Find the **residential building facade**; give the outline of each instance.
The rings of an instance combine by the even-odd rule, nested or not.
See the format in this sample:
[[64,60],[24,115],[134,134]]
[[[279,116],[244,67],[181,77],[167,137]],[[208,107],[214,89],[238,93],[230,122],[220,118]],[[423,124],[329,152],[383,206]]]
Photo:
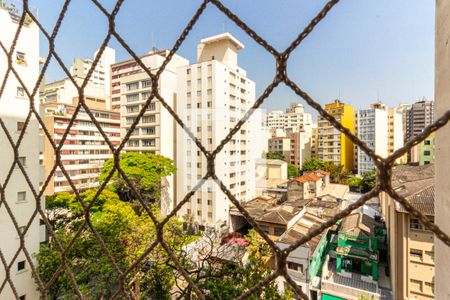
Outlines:
[[[94,123],[84,109],[81,109],[76,116],[62,148],[60,152],[62,164],[72,182],[79,191],[97,187],[98,183],[99,175],[105,161],[113,157],[110,148]],[[42,105],[41,110],[41,115],[48,132],[55,143],[59,145],[66,130],[70,122],[74,115],[76,108],[75,104],[66,104],[50,102]],[[111,143],[115,147],[119,146],[120,142],[120,117],[119,113],[106,110],[106,104],[100,105],[94,100],[87,96],[86,103],[90,109]],[[57,167],[44,192],[45,195],[52,195],[56,192],[73,192],[67,177],[63,173],[59,166]],[[46,136],[42,133],[44,141],[43,164],[46,177],[50,175],[55,165],[56,156],[53,147]]]
[[305,112],[303,105],[299,103],[291,103],[289,107],[285,112],[277,110],[271,112],[266,115],[265,126],[269,128],[296,131],[303,129],[307,131],[311,131],[312,121],[312,117],[310,113]]
[[[388,153],[388,113],[385,105],[381,103],[371,104],[371,108],[358,111],[357,122],[357,137],[366,144],[370,149],[374,150],[376,154],[382,157],[386,157]],[[362,175],[366,172],[373,171],[376,167],[371,157],[358,147],[357,152],[358,159],[357,160],[358,174]]]
[[[25,89],[31,93],[37,83],[39,72],[39,28],[31,19],[25,18],[12,55],[12,65],[23,83],[23,86],[11,72],[0,96],[0,116],[2,123],[8,131],[13,143],[17,143],[19,137],[23,134],[18,151],[18,157],[15,157],[14,151],[4,130],[0,130],[0,141],[2,141],[2,151],[0,167],[0,178],[2,194],[2,200],[0,212],[0,247],[2,259],[7,264],[11,264],[7,275],[4,266],[0,267],[0,281],[5,283],[1,293],[1,299],[39,299],[39,294],[30,263],[37,264],[35,257],[39,250],[40,242],[45,240],[45,227],[40,225],[40,217],[33,214],[36,209],[37,202],[30,186],[37,192],[43,177],[39,161],[41,145],[39,138],[39,124],[33,114],[25,127],[25,121],[30,110],[30,100],[27,95]],[[19,26],[21,13],[19,7],[8,9],[8,2],[0,6],[0,40],[5,49],[10,49]],[[0,74],[7,74],[8,62],[6,55],[2,54],[0,58]],[[22,245],[19,234],[23,234],[24,243],[30,259],[28,260],[24,251],[18,251]],[[39,111],[39,100],[37,95],[33,104],[35,110]],[[27,173],[30,183],[27,182],[23,171]],[[40,199],[41,208],[44,208],[44,199]],[[10,287],[11,282],[14,286],[16,295]],[[10,279],[10,283],[6,281],[6,275]],[[17,160],[21,166],[13,162]],[[8,208],[13,216],[9,216]],[[14,217],[17,222],[11,222]]]
[[[318,129],[317,156],[324,161],[329,161],[337,165],[343,165],[346,170],[352,170],[354,167],[354,148],[353,144],[348,137],[347,137],[333,126],[329,121],[322,117],[319,117],[318,124]],[[331,115],[352,133],[354,133],[355,121],[354,109],[352,106],[345,104],[338,99],[333,102],[325,105],[325,110]]]
[[[214,150],[253,104],[255,100],[255,83],[246,77],[246,72],[238,66],[237,53],[244,46],[228,32],[207,38],[202,39],[197,48],[197,63],[178,68],[178,97],[177,106],[180,117],[191,131],[201,142],[207,150]],[[256,131],[261,125],[252,118],[247,121],[217,155],[215,159],[215,172],[223,183],[239,201],[247,201],[253,199],[255,192],[255,142]],[[218,227],[224,227],[229,226],[229,211],[231,203],[226,195],[221,191],[216,182],[209,180],[193,195],[191,199],[178,213],[182,216],[187,216],[195,223],[201,226]],[[181,201],[188,192],[192,190],[207,171],[207,161],[204,155],[183,129],[179,127],[177,139],[177,164],[179,168],[177,172],[177,202]]]
[[[111,76],[111,65],[115,63],[115,49],[109,47],[105,47],[100,58],[93,71],[91,77],[90,75],[89,81],[94,87],[98,87],[104,90],[108,108],[110,104],[111,90],[110,80]],[[93,59],[84,59],[78,58],[74,59],[73,63],[70,69],[71,75],[83,79],[85,79],[87,75],[93,64],[93,61],[98,54],[99,50],[94,52]]]
[[[387,155],[392,155],[393,153],[404,145],[404,126],[402,113],[395,108],[387,108],[388,125],[387,123],[388,129],[387,137],[388,139],[388,144]],[[407,163],[407,156],[405,155],[397,159],[397,163],[402,164]]]
[[423,165],[427,164],[434,163],[435,159],[435,135],[436,134],[432,133],[420,143],[412,147],[412,148],[410,152],[410,159],[411,163],[418,163],[419,165]]
[[[382,213],[388,232],[388,246],[390,262],[390,277],[394,299],[434,299],[435,270],[434,253],[435,245],[434,234],[425,228],[418,219],[408,213],[404,207],[395,201],[383,191],[380,196]],[[434,222],[434,164],[429,164],[422,166],[401,165],[393,167],[392,182],[394,190],[408,201],[412,206]]]
[[[121,139],[125,137],[142,109],[146,110],[131,134],[124,150],[145,153],[159,154],[175,161],[176,129],[176,122],[174,118],[158,99],[152,99],[148,106],[144,107],[151,94],[152,88],[150,79],[147,73],[136,63],[134,59],[130,59],[112,65],[112,95],[111,110],[120,111],[121,121]],[[159,93],[164,100],[172,109],[176,110],[177,100],[177,67],[189,65],[189,61],[178,55],[174,55],[161,74],[158,81]],[[175,188],[174,176],[167,176],[162,184],[164,191],[161,201],[161,213],[168,214],[173,208]],[[157,71],[169,54],[169,50],[154,50],[140,57],[144,65],[152,71]]]

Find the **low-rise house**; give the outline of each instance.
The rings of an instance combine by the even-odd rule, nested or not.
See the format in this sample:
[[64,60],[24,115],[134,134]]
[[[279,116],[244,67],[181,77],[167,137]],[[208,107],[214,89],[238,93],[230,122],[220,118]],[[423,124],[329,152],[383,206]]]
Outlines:
[[356,211],[343,220],[339,230],[336,250],[327,257],[322,272],[321,289],[322,299],[360,299],[362,296],[370,299],[380,299],[380,290],[378,284],[379,273],[378,269],[379,259],[378,241],[383,238],[384,232],[382,223],[378,222],[369,216]]
[[299,200],[312,199],[316,197],[322,190],[324,186],[323,181],[321,177],[313,173],[308,173],[301,176],[295,178],[289,181],[287,186],[288,192],[288,200]]
[[[287,267],[288,273],[295,282],[301,287],[303,292],[307,294],[311,298],[317,295],[317,290],[310,288],[310,283],[315,280],[317,274],[321,269],[321,257],[327,252],[329,235],[327,230],[323,233],[316,236],[306,243],[301,245],[290,253],[287,259]],[[307,212],[305,212],[299,220],[279,238],[279,239],[276,243],[281,250],[287,248],[306,235],[310,230],[318,227],[326,221]],[[287,284],[284,277],[280,277],[276,279],[280,289],[283,289]]]

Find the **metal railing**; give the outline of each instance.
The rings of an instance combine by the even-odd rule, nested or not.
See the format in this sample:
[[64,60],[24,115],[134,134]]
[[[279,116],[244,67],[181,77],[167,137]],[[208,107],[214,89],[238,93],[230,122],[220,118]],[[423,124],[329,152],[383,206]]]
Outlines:
[[[125,0],[118,0],[112,12],[105,9],[99,0],[91,0],[103,14],[109,23],[109,29],[85,79],[80,85],[72,76],[55,49],[55,40],[72,0],[65,0],[56,23],[51,33],[44,28],[28,5],[28,0],[23,0],[18,29],[10,49],[0,44],[2,54],[8,56],[8,68],[1,81],[0,97],[5,89],[7,78],[14,75],[20,83],[30,102],[30,110],[23,129],[17,142],[13,141],[2,119],[0,125],[8,138],[8,142],[14,152],[14,164],[6,178],[10,177],[15,165],[19,167],[29,186],[37,203],[33,218],[38,215],[45,223],[51,237],[61,254],[62,262],[56,273],[66,272],[75,296],[82,299],[84,298],[69,267],[67,254],[73,242],[85,228],[89,227],[119,278],[119,287],[112,298],[131,299],[125,280],[127,275],[138,267],[149,253],[159,245],[165,250],[175,266],[199,299],[206,299],[205,294],[194,282],[162,237],[167,223],[207,180],[214,179],[231,202],[263,238],[270,247],[276,259],[275,269],[270,275],[240,295],[237,299],[245,299],[279,276],[283,276],[295,292],[303,299],[309,298],[288,274],[285,260],[292,251],[321,233],[383,191],[400,204],[412,215],[418,219],[442,241],[450,247],[450,237],[436,225],[432,223],[420,212],[415,209],[393,189],[391,182],[391,170],[396,159],[402,156],[413,146],[421,142],[431,133],[446,125],[450,118],[450,110],[441,116],[431,125],[387,158],[382,158],[340,123],[289,77],[287,70],[290,55],[326,16],[340,0],[330,0],[290,44],[285,50],[280,51],[271,45],[219,0],[204,0],[178,38],[164,62],[158,70],[150,70],[141,60],[116,30],[115,19]],[[378,183],[372,190],[316,228],[312,229],[303,237],[282,251],[260,227],[222,181],[215,172],[215,159],[218,154],[273,91],[279,84],[284,84],[347,137],[373,160],[378,172]],[[158,92],[158,79],[173,56],[178,50],[207,7],[214,6],[245,32],[257,43],[273,56],[277,64],[273,80],[264,90],[250,109],[213,151],[208,151],[187,127],[179,116]],[[158,100],[195,143],[207,160],[207,171],[201,180],[174,208],[164,219],[160,220],[154,215],[119,164],[120,154],[146,110],[154,100]],[[115,147],[110,141],[85,101],[84,90],[106,46],[113,36],[150,78],[152,90],[148,98],[119,146]],[[120,268],[91,221],[89,211],[116,171],[122,176],[127,184],[151,219],[156,229],[156,239],[126,271]],[[114,167],[99,187],[93,201],[89,203],[84,202],[63,164],[59,153],[80,110],[85,110],[113,153]],[[78,91],[79,101],[75,111],[59,144],[55,143],[34,105],[39,86],[52,58],[57,62]],[[60,168],[85,212],[85,219],[67,248],[63,247],[40,204],[44,192],[57,168]],[[29,17],[35,22],[49,44],[49,52],[42,67],[38,80],[32,90],[27,89],[15,68],[13,62],[15,47],[26,18]],[[18,152],[26,129],[32,117],[37,119],[56,154],[55,166],[45,180],[40,191],[33,186],[26,169],[19,160]],[[41,296],[45,298],[55,276],[48,282],[43,282],[39,276],[29,254],[26,250],[24,237],[30,226],[30,221],[20,236],[20,247],[17,252],[24,251],[30,264]],[[0,248],[0,256],[7,276],[0,284],[0,296],[6,284],[10,285],[16,298],[20,299],[11,277],[11,264],[5,261]],[[8,205],[4,194],[5,183],[1,182],[0,187],[1,196],[0,205]],[[7,210],[15,227],[19,231],[15,216]]]

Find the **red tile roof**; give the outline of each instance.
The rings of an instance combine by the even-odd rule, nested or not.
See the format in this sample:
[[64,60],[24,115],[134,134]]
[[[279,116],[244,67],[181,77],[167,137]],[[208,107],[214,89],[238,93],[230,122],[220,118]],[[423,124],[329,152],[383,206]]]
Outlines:
[[308,173],[306,174],[301,176],[294,179],[292,179],[301,183],[309,182],[313,181],[317,181],[321,179],[320,177],[313,173]]
[[330,174],[329,172],[319,169],[314,171],[318,173],[319,173],[323,175]]

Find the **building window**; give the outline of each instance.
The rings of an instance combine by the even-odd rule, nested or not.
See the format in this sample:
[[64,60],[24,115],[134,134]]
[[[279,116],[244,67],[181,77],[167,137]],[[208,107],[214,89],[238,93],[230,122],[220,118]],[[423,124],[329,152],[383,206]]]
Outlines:
[[25,123],[26,122],[17,122],[17,131],[22,131],[24,129]]
[[212,205],[212,200],[207,200],[207,205],[210,206]]
[[25,53],[23,52],[16,52],[16,63],[20,65],[26,65],[26,60]]
[[20,87],[17,87],[17,97],[25,98],[23,97],[25,97],[25,93],[24,88]]
[[132,82],[134,83],[130,83],[126,84],[126,90],[129,91],[135,90],[139,89],[139,82]]
[[425,156],[430,156],[431,154],[429,150],[425,150],[424,153]]
[[275,227],[274,230],[274,235],[277,236],[281,236],[284,232],[285,230],[283,228],[279,228]]
[[201,198],[197,198],[197,204],[201,204]]
[[293,262],[288,262],[288,269],[298,271],[303,273],[303,266],[302,264],[298,264]]
[[431,294],[434,294],[434,283],[426,282],[425,281],[424,288],[424,292]]
[[26,157],[22,157],[24,156],[20,157],[19,156],[18,160],[23,167],[27,166],[26,165]]
[[142,88],[146,88],[151,86],[151,80],[146,80],[142,81]]
[[424,145],[431,145],[431,141],[429,140],[425,140],[424,143]]
[[17,270],[20,271],[25,270],[26,263],[25,261],[22,261],[18,262],[17,266]]
[[410,221],[410,228],[412,229],[419,230],[423,230],[423,226],[418,219],[414,218],[411,218]]
[[212,212],[208,212],[208,218],[211,219],[212,219]]
[[201,216],[201,211],[199,209],[197,212],[197,216]]
[[422,261],[423,257],[423,251],[418,249],[412,249],[411,247],[410,252],[410,254],[411,258],[416,259]]
[[422,292],[422,281],[416,280],[414,279],[410,279],[410,282],[411,290],[416,291]]
[[19,300],[26,300],[26,295],[23,295],[19,297]]
[[130,102],[134,102],[139,101],[139,94],[130,94],[132,95],[128,95],[127,94],[126,99],[128,103]]
[[190,74],[191,72],[192,71],[188,68],[187,70],[186,68],[186,74]]
[[428,261],[430,261],[434,262],[434,252],[432,251],[426,251],[424,252],[426,257]]

